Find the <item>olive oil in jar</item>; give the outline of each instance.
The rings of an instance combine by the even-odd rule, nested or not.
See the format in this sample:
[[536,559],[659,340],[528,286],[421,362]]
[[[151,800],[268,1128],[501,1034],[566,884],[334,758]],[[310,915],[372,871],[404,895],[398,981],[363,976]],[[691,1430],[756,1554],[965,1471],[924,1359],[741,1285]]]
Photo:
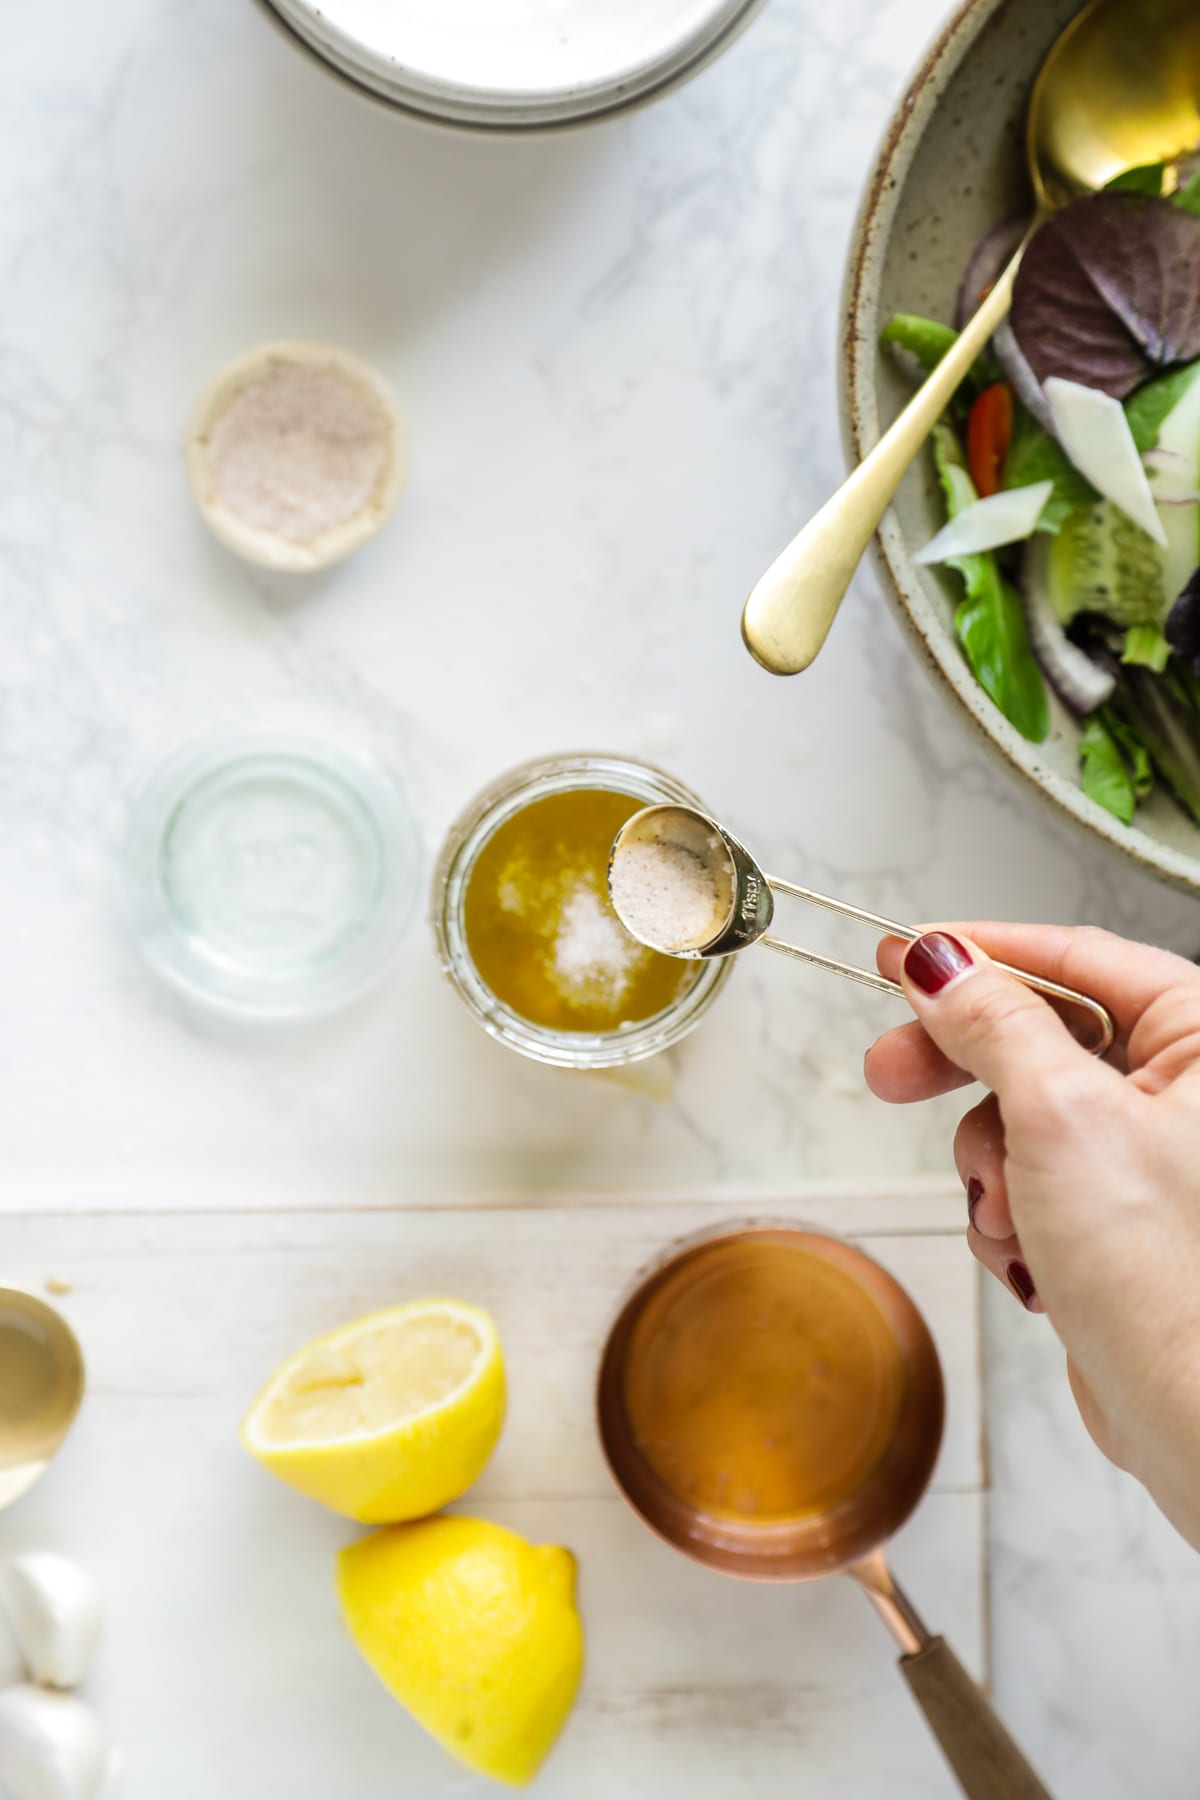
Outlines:
[[696,978],[696,966],[643,948],[621,925],[607,896],[607,866],[612,843],[621,826],[646,803],[628,795],[604,789],[580,789],[537,798],[501,824],[481,850],[468,877],[463,914],[467,950],[478,974],[501,1002],[535,1025],[553,1030],[604,1033],[643,1021],[667,1009]]

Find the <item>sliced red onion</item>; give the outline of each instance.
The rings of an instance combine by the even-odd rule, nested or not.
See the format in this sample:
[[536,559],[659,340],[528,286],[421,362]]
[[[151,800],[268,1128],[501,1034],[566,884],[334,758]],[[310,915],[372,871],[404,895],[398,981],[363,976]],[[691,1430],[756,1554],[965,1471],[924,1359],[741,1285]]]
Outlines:
[[1033,540],[1024,554],[1022,569],[1022,591],[1031,644],[1043,670],[1065,703],[1078,714],[1089,715],[1110,698],[1115,686],[1115,676],[1099,665],[1067,636],[1050,605],[1043,573],[1044,562],[1050,550],[1045,536]]
[[1010,219],[990,230],[976,247],[970,258],[959,289],[956,306],[956,329],[962,331],[1001,272],[1011,258],[1028,227],[1026,219]]
[[1051,409],[1043,389],[1021,350],[1009,321],[1005,319],[992,338],[993,348],[1004,372],[1011,384],[1018,399],[1040,427],[1051,437],[1056,437]]

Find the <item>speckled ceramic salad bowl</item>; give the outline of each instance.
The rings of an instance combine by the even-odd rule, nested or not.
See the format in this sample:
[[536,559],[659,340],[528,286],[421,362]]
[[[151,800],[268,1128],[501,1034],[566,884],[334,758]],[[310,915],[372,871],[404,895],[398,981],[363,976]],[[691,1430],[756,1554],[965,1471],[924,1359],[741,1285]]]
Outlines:
[[[878,348],[880,327],[896,312],[920,313],[953,323],[957,291],[972,250],[991,228],[1029,208],[1022,133],[1030,85],[1050,45],[1080,9],[1080,0],[966,0],[938,36],[892,117],[860,211],[847,270],[842,377],[843,426],[848,455],[857,462],[913,391],[902,369]],[[1078,772],[1079,723],[1053,696],[1051,731],[1041,745],[1024,740],[980,689],[954,636],[953,612],[962,587],[951,572],[919,567],[914,555],[946,521],[931,458],[927,454],[909,476],[878,533],[876,557],[886,588],[928,664],[950,688],[988,742],[1060,809],[1151,871],[1193,891],[1200,891],[1200,830],[1160,791],[1139,808],[1134,824],[1126,827],[1083,793]]]

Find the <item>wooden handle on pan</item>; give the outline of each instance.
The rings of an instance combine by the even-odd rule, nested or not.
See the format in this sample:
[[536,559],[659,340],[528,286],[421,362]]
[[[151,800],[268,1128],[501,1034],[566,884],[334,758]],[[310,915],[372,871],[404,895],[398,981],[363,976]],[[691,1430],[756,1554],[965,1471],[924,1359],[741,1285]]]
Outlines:
[[975,1683],[944,1639],[935,1636],[920,1650],[900,1658],[900,1669],[968,1800],[1053,1800],[1051,1795],[995,1713],[982,1689]]

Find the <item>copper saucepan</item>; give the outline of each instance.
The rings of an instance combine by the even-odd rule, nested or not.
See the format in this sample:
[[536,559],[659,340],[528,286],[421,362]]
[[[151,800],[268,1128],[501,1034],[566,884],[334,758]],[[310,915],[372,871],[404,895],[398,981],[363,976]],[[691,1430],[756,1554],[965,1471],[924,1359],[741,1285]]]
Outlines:
[[[663,1541],[706,1567],[750,1581],[803,1581],[841,1572],[862,1585],[901,1649],[901,1670],[968,1800],[1051,1800],[1046,1789],[944,1638],[931,1634],[891,1574],[883,1546],[911,1514],[929,1483],[940,1447],[944,1409],[943,1380],[933,1340],[915,1304],[895,1279],[862,1251],[827,1235],[795,1226],[728,1224],[672,1247],[639,1283],[620,1311],[603,1352],[597,1386],[600,1439],[613,1476],[633,1509]],[[736,1511],[738,1477],[727,1465],[745,1450],[737,1412],[758,1371],[744,1336],[726,1348],[673,1297],[702,1291],[703,1284],[755,1279],[736,1259],[779,1249],[805,1252],[788,1260],[799,1278],[805,1268],[838,1287],[841,1339],[869,1393],[888,1396],[883,1439],[857,1443],[842,1472],[851,1484],[810,1509],[774,1517],[764,1505],[756,1518]],[[687,1418],[650,1452],[642,1393],[664,1389],[663,1358],[670,1333],[687,1395],[678,1408]],[[710,1430],[715,1441],[706,1465],[728,1489],[734,1503],[707,1507],[688,1492],[681,1446],[696,1445]],[[810,1378],[805,1358],[827,1384],[839,1349],[827,1336],[822,1346],[796,1340],[797,1385]],[[819,1409],[804,1414],[828,1427],[837,1385],[823,1390]],[[759,1303],[755,1329],[774,1331],[777,1315]],[[762,1352],[780,1358],[778,1338]]]

